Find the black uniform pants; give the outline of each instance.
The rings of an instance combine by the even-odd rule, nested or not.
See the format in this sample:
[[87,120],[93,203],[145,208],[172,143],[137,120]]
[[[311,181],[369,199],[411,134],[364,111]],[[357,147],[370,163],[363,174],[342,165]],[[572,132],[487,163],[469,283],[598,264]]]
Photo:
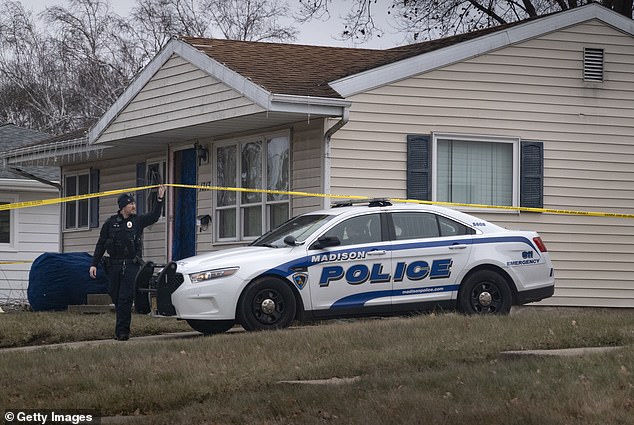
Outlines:
[[109,274],[110,282],[109,293],[115,306],[116,316],[115,333],[115,337],[119,337],[130,334],[130,327],[133,301],[135,297],[135,280],[140,266],[131,260],[127,260],[124,264],[113,264]]

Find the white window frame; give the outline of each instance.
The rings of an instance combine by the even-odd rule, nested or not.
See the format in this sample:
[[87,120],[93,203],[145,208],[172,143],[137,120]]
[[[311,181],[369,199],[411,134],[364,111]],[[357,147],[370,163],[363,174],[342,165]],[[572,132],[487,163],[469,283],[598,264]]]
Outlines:
[[[0,251],[13,251],[17,250],[17,230],[18,210],[12,209],[8,210],[9,214],[9,243],[0,243]],[[18,202],[17,196],[8,196],[4,195],[0,197],[0,202],[5,203],[14,203]]]
[[512,206],[519,206],[520,186],[520,138],[516,137],[491,136],[485,135],[474,135],[455,133],[432,133],[432,201],[438,201],[437,197],[438,193],[437,187],[438,179],[437,175],[438,169],[438,140],[453,139],[469,142],[470,141],[488,143],[505,143],[512,144],[513,148],[513,163],[512,202]]
[[[219,186],[217,171],[217,157],[216,153],[218,148],[229,146],[236,146],[237,152],[236,177],[237,187],[241,187],[241,171],[242,165],[241,146],[246,143],[253,142],[262,142],[262,168],[261,172],[263,189],[266,189],[268,179],[267,170],[268,161],[267,140],[279,137],[287,137],[289,144],[289,191],[292,177],[291,171],[292,163],[292,143],[290,130],[284,130],[264,134],[247,136],[220,141],[211,144],[212,179],[213,185]],[[217,211],[231,209],[231,206],[217,207],[217,195],[215,191],[212,196],[212,214],[214,225],[213,243],[224,243],[249,242],[257,239],[260,235],[248,237],[244,235],[244,211],[246,207],[242,205],[242,192],[236,192],[236,203],[234,207],[236,216],[236,236],[229,238],[219,238],[220,230],[220,220],[218,220]],[[266,193],[262,193],[260,202],[261,210],[262,235],[270,229],[270,216],[269,205],[288,204],[289,219],[291,215],[291,200],[289,195],[287,200],[275,201],[268,201]],[[255,207],[258,204],[246,204]]]
[[[69,228],[66,227],[67,207],[68,203],[64,203],[62,208],[63,212],[63,216],[62,227],[63,232],[69,232],[90,230],[90,200],[88,200],[87,219],[87,226],[78,227],[78,222],[79,208],[77,208],[75,215],[75,227]],[[83,169],[81,170],[77,170],[64,173],[62,180],[64,189],[64,197],[66,197],[66,179],[69,177],[77,177],[76,184],[77,186],[79,181],[79,176],[88,175],[88,193],[90,193],[91,183],[91,174],[90,169]],[[79,202],[77,201],[71,201],[74,202]]]

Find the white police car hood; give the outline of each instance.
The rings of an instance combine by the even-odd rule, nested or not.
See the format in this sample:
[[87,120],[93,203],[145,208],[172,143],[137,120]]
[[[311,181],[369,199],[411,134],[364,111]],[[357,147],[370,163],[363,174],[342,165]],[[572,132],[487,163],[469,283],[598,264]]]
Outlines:
[[186,274],[229,267],[243,266],[247,265],[251,268],[257,264],[263,267],[283,263],[292,258],[291,252],[295,247],[284,247],[276,248],[257,246],[247,246],[243,247],[221,250],[202,254],[177,261],[177,272]]

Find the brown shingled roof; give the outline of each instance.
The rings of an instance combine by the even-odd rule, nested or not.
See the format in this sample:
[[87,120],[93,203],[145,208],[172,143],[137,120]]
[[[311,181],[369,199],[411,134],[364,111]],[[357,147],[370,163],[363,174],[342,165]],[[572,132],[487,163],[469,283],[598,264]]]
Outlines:
[[291,44],[256,42],[188,37],[179,38],[222,64],[252,81],[271,93],[280,94],[337,98],[342,98],[328,83],[344,77],[466,41],[516,25],[522,22],[518,22],[463,34],[384,50],[316,46]]

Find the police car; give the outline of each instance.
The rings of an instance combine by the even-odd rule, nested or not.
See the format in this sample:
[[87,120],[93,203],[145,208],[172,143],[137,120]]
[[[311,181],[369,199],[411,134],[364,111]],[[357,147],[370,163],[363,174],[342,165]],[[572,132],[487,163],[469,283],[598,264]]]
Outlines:
[[171,295],[175,316],[187,321],[192,328],[206,334],[224,332],[237,323],[249,330],[287,328],[296,318],[301,321],[341,317],[396,314],[433,308],[454,309],[467,314],[507,314],[512,306],[536,301],[552,296],[554,291],[554,272],[550,257],[542,240],[536,232],[507,230],[479,218],[451,209],[430,205],[392,204],[386,200],[371,200],[362,206],[349,202],[324,210],[298,216],[256,240],[250,246],[207,253],[176,262],[177,284]]

